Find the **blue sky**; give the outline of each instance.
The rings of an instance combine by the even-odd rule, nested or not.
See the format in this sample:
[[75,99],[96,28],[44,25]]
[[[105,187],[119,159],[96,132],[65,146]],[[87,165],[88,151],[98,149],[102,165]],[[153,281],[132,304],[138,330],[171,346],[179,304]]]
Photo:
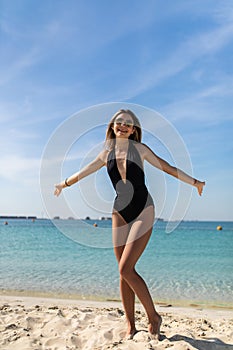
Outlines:
[[[233,143],[232,139],[233,123],[233,12],[232,1],[199,0],[97,1],[62,1],[0,0],[1,55],[0,60],[0,118],[1,136],[0,140],[1,154],[0,180],[1,186],[0,215],[29,215],[46,216],[46,209],[41,198],[40,183],[40,169],[43,152],[52,134],[72,115],[91,106],[112,102],[118,102],[141,105],[159,112],[177,131],[184,141],[192,162],[194,176],[206,181],[206,187],[202,198],[193,193],[185,218],[199,220],[233,220],[233,163],[232,159]],[[101,137],[93,133],[90,144],[84,142],[73,147],[73,152],[78,158],[67,159],[64,172],[66,176],[77,170],[89,145],[93,148],[93,142],[101,142]],[[76,187],[69,196],[80,217],[88,215],[98,217],[98,213],[79,201],[79,191]],[[174,200],[172,192],[177,185],[175,180],[167,179],[166,205],[160,215],[166,218]],[[105,186],[103,179],[108,181],[103,171],[99,173],[100,193]],[[59,198],[54,203],[54,214],[67,216],[59,210]],[[155,141],[154,149],[152,141],[150,145],[158,155],[164,155]],[[156,170],[150,168],[148,177],[156,177]],[[53,183],[61,180],[59,173]],[[155,186],[153,196],[159,193]],[[115,193],[111,192],[112,200]]]

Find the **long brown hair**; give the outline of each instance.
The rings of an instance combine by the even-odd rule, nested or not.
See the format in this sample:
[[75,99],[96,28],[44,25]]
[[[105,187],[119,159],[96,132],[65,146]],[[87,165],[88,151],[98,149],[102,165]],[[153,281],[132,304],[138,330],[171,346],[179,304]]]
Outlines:
[[120,109],[114,114],[109,123],[107,128],[105,141],[105,145],[108,150],[112,149],[115,143],[115,138],[116,138],[115,134],[113,130],[113,127],[115,120],[118,116],[119,115],[123,113],[130,115],[133,121],[134,125],[134,133],[129,136],[129,139],[133,140],[137,142],[141,142],[142,136],[142,131],[141,126],[139,120],[135,114],[130,110],[126,109]]

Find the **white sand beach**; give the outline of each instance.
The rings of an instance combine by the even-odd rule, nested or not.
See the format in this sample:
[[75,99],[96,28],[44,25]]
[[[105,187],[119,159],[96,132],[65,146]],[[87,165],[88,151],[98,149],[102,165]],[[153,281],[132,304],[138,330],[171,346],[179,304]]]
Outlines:
[[105,302],[57,299],[37,297],[11,296],[1,295],[0,300],[0,350],[7,350],[97,350],[114,349],[118,350],[169,349],[189,350],[193,349],[220,350],[233,349],[233,311],[224,309],[203,309],[197,308],[156,306],[163,319],[161,330],[161,340],[153,339],[147,331],[147,318],[140,304],[136,305],[136,312],[138,333],[130,340],[124,339],[125,327],[125,318],[121,303],[115,302]]

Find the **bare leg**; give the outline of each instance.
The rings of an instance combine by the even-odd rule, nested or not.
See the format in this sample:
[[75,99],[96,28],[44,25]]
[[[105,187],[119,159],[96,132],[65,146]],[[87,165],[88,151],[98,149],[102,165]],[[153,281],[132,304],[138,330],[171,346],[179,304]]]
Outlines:
[[149,323],[149,331],[153,334],[159,333],[159,329],[161,321],[161,319],[155,309],[154,304],[146,284],[142,278],[135,270],[135,265],[138,259],[145,248],[145,247],[152,232],[147,232],[144,236],[140,238],[136,241],[126,245],[119,264],[119,268],[121,276],[128,284],[133,290],[141,302],[145,309],[148,317]]
[[[132,336],[136,333],[135,320],[135,293],[125,280],[120,275],[120,289],[121,297],[126,316],[128,327],[126,334],[126,337]],[[112,216],[113,233],[113,237],[114,249],[115,255],[119,264],[121,257],[125,247],[125,245],[118,245],[122,244],[126,241],[129,231],[129,226],[125,222],[121,216],[116,213]],[[122,237],[119,239],[119,235]]]
[[[153,301],[150,294],[146,284],[140,275],[136,272],[135,267],[137,262],[144,250],[148,242],[151,235],[154,215],[153,214],[153,207],[147,207],[143,212],[138,219],[132,226],[129,233],[126,244],[121,255],[119,263],[119,268],[120,274],[122,279],[125,280],[137,296],[143,305],[146,311],[148,317],[149,323],[149,329],[150,333],[159,335],[159,330],[161,323],[161,319],[160,315],[156,312]],[[150,227],[148,230],[148,223]]]
[[126,336],[127,337],[133,336],[137,331],[136,332],[135,319],[135,294],[134,292],[127,282],[127,281],[120,277],[120,289],[122,301],[124,308],[128,325]]

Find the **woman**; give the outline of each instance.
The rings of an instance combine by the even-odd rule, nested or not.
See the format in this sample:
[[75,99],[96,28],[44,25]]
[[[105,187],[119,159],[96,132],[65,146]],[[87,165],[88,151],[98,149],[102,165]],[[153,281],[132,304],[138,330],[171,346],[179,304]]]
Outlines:
[[112,215],[112,227],[114,251],[119,266],[120,280],[120,291],[128,325],[126,333],[126,338],[132,338],[136,332],[135,321],[135,294],[143,305],[147,313],[150,333],[159,337],[160,328],[162,320],[160,315],[156,311],[150,294],[146,284],[142,278],[135,270],[135,266],[139,258],[143,252],[148,242],[151,235],[154,221],[154,206],[153,201],[145,185],[143,166],[144,159],[152,165],[184,182],[196,187],[199,194],[201,196],[205,183],[195,179],[178,169],[172,166],[162,159],[157,156],[151,149],[141,142],[141,128],[139,120],[132,111],[120,109],[112,118],[107,128],[105,145],[105,149],[94,160],[81,170],[55,186],[55,195],[58,197],[63,189],[74,184],[104,166],[106,166],[110,178],[117,194],[114,203]]

